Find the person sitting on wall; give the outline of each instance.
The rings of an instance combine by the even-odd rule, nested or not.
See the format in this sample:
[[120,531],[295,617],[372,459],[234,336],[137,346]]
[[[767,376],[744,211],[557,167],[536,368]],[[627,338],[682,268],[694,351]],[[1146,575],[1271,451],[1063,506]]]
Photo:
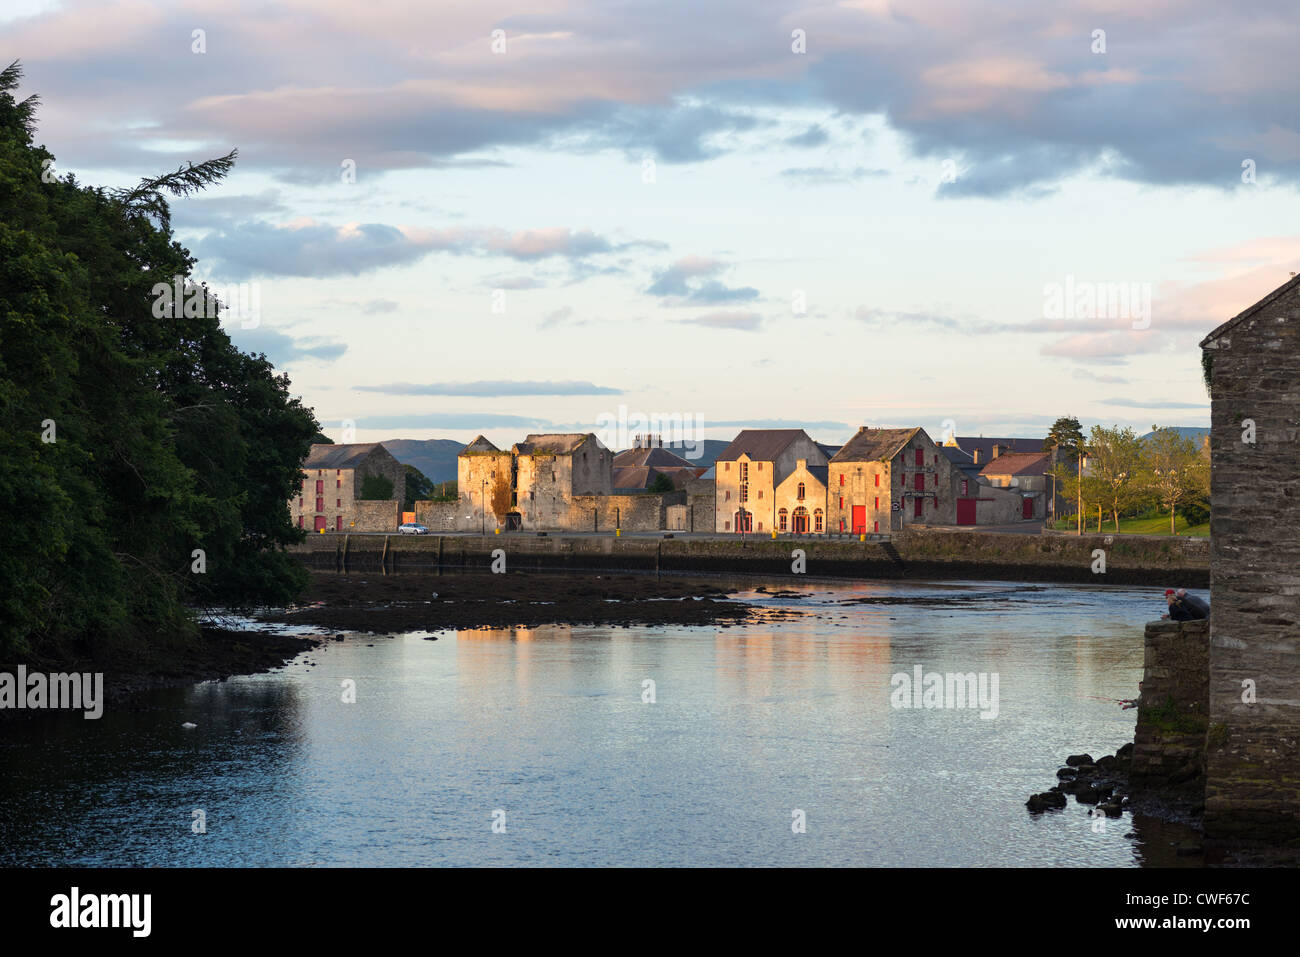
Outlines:
[[1193,616],[1189,608],[1179,601],[1178,597],[1174,589],[1166,589],[1165,596],[1169,610],[1167,614],[1162,615],[1162,619],[1168,619],[1176,621],[1183,621],[1192,620]]
[[1193,620],[1205,619],[1209,617],[1210,607],[1208,603],[1199,597],[1189,594],[1185,588],[1179,588],[1176,593],[1176,597],[1191,615]]

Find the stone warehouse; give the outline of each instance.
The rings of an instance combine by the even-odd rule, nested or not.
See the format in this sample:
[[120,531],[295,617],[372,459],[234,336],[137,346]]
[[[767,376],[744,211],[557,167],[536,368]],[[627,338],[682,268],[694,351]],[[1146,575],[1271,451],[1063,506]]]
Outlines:
[[[784,429],[772,430],[748,429],[742,431],[719,455],[715,462],[715,531],[723,532],[760,533],[779,529],[779,508],[784,507],[790,522],[791,505],[807,509],[807,503],[785,496],[782,507],[778,505],[776,491],[797,469],[806,475],[809,464],[824,469],[829,462],[824,450],[801,429]],[[822,502],[826,498],[822,478]]]
[[660,530],[682,520],[680,514],[669,515],[669,507],[685,504],[686,492],[617,494],[613,486],[613,454],[591,433],[531,434],[508,450],[500,449],[480,435],[458,455],[458,498],[455,503],[416,501],[416,520],[434,531],[494,532],[519,530],[564,531]]
[[[373,531],[394,531],[398,523],[400,505],[405,495],[405,469],[381,444],[313,444],[304,462],[301,493],[289,501],[291,520],[296,527],[316,532]],[[387,491],[387,498],[365,498],[367,479],[372,479],[370,492]]]
[[1296,277],[1209,334],[1201,344],[1211,388],[1211,604],[1209,658],[1209,724],[1206,740],[1205,832],[1209,839],[1255,838],[1275,842],[1300,840],[1300,438],[1300,277]]

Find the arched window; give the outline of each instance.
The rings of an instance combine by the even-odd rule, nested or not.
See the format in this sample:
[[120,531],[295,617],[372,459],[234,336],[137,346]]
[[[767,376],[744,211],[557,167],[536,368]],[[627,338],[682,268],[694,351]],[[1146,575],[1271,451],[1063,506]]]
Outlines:
[[821,509],[816,509],[814,512],[814,531],[820,534],[823,530],[823,513]]
[[778,511],[779,531],[784,532],[788,530],[788,514],[787,510],[783,508]]
[[801,482],[797,486],[797,499],[802,502],[806,496],[806,492],[805,483]]

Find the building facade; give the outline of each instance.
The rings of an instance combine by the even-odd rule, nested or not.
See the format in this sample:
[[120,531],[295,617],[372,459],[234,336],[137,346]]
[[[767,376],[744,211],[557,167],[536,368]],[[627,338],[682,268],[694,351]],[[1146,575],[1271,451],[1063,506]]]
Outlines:
[[[289,501],[291,520],[296,527],[312,532],[395,531],[398,523],[400,506],[405,496],[405,469],[380,443],[363,444],[313,444],[303,465],[302,484],[298,495]],[[393,486],[388,499],[362,499],[366,477],[384,478]]]
[[863,426],[835,455],[829,462],[828,517],[830,531],[863,534],[899,532],[908,524],[954,524],[956,519],[955,493],[958,471],[923,429],[874,429]]
[[1296,277],[1208,335],[1201,344],[1211,386],[1211,600],[1209,666],[1209,726],[1206,754],[1205,834],[1210,839],[1256,838],[1276,842],[1300,839],[1300,486],[1300,279]]
[[805,466],[827,466],[827,459],[821,447],[801,429],[767,430],[748,429],[740,432],[714,462],[715,532],[768,533],[776,529],[779,521],[776,490],[803,462]]

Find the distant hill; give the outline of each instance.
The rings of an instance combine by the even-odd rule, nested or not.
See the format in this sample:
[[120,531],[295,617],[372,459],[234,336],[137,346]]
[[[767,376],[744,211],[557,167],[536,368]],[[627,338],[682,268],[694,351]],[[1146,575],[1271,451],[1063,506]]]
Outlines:
[[457,440],[435,439],[427,440],[395,439],[380,442],[400,463],[414,466],[434,484],[457,480],[457,455],[465,447],[465,443]]
[[[1183,437],[1191,440],[1197,448],[1201,447],[1204,436],[1209,434],[1209,428],[1199,427],[1163,427],[1166,428],[1171,428]],[[1150,432],[1140,437],[1144,440],[1150,439],[1154,434],[1154,432]]]

